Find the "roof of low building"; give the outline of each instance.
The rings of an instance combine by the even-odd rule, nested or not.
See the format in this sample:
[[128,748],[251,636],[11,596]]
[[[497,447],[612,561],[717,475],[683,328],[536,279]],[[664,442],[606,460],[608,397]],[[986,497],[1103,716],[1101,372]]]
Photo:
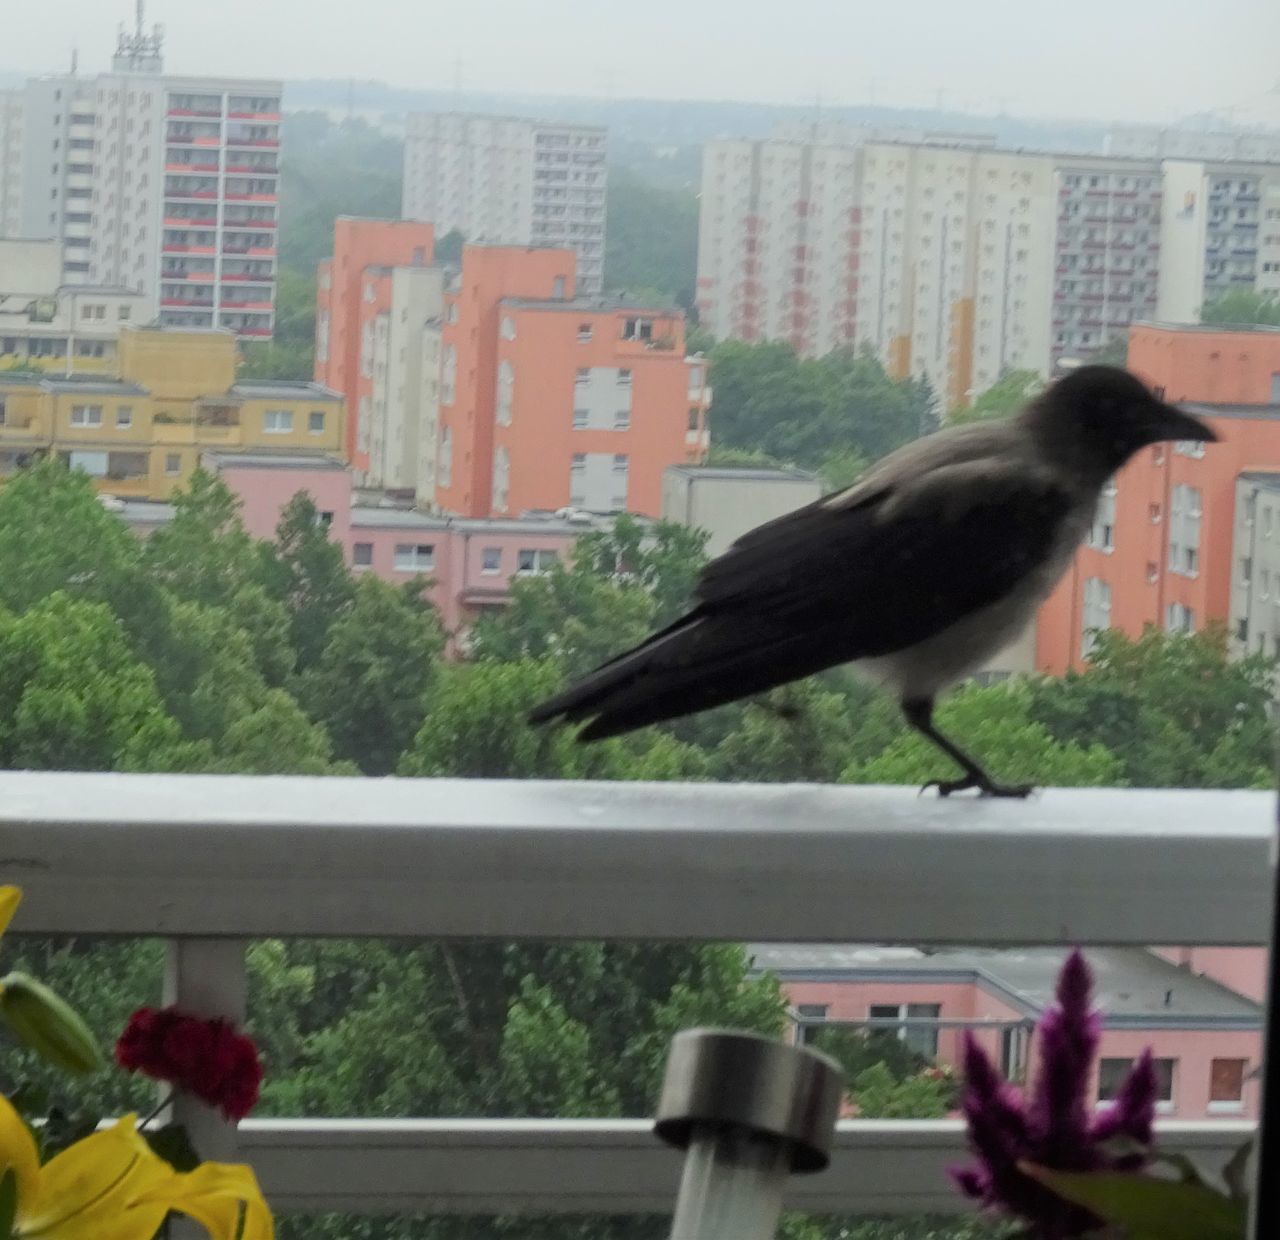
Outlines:
[[51,392],[70,392],[93,395],[117,395],[144,396],[148,394],[148,389],[135,382],[100,376],[72,376],[46,377],[40,381],[41,388]]
[[1269,420],[1280,418],[1280,402],[1254,403],[1255,404],[1237,403],[1184,402],[1179,402],[1179,407],[1193,413],[1207,417],[1230,418],[1253,420]]
[[734,466],[713,466],[676,464],[667,466],[665,471],[696,479],[743,481],[776,481],[813,483],[818,481],[817,475],[795,468],[786,467]]
[[343,473],[347,468],[346,464],[337,457],[318,452],[261,449],[248,452],[207,451],[202,455],[219,468],[323,470]]
[[1280,333],[1280,326],[1248,323],[1190,323],[1155,320],[1135,320],[1131,326],[1194,334],[1247,333],[1262,333],[1271,334]]
[[277,398],[335,402],[343,400],[341,394],[321,384],[298,381],[258,379],[234,384],[230,390],[231,395],[253,398]]
[[567,299],[503,298],[501,304],[509,308],[554,311],[571,311],[577,313],[607,313],[625,311],[671,316],[682,315],[683,311],[676,303],[656,304],[651,300],[642,300],[630,297],[625,292],[599,297],[576,297]]
[[[786,981],[975,982],[1031,1016],[1041,1013],[1052,1000],[1057,978],[1068,948],[960,948],[935,951],[862,945],[774,944],[749,947],[755,967],[777,973]],[[1090,948],[1086,956],[1095,978],[1096,1000],[1110,1025],[1257,1028],[1262,1024],[1262,1006],[1215,981],[1176,965],[1145,948]]]

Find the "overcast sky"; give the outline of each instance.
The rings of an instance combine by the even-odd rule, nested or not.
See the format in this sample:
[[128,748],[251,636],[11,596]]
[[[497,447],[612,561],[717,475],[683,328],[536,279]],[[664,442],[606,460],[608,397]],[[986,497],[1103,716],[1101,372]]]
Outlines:
[[[146,19],[166,25],[166,68],[176,73],[374,79],[405,87],[451,88],[459,57],[464,90],[811,103],[819,94],[829,102],[960,107],[1035,115],[1168,121],[1190,112],[1238,107],[1250,116],[1280,108],[1280,4],[1273,0],[886,0],[485,0],[336,0],[150,0]],[[133,0],[43,0],[4,25],[0,69],[28,75],[65,67],[75,42],[84,72],[107,68],[119,20],[133,21]]]

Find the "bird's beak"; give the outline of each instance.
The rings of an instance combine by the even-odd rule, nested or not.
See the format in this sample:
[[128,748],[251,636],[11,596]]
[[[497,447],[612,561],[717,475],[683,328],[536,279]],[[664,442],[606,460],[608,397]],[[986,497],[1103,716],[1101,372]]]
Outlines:
[[1182,441],[1217,442],[1220,436],[1204,421],[1168,403],[1158,402],[1151,438],[1152,442],[1169,441]]

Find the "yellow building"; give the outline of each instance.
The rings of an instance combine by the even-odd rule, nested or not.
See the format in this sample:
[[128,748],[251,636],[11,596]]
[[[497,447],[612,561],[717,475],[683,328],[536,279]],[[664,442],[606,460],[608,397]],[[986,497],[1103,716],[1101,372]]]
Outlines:
[[119,334],[117,373],[113,376],[60,376],[0,372],[0,479],[38,456],[53,453],[96,478],[101,491],[123,497],[163,500],[186,482],[205,450],[281,449],[343,454],[344,410],[341,395],[315,383],[264,380],[236,383],[236,339],[228,331],[124,327]]

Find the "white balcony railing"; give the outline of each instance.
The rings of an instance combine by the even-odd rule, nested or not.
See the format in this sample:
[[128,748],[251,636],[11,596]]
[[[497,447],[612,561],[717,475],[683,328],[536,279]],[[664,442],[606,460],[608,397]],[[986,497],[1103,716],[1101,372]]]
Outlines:
[[[0,773],[0,878],[26,888],[18,929],[26,933],[156,935],[170,939],[170,997],[191,1008],[241,1018],[244,1004],[244,939],[266,936],[366,936],[1029,944],[1034,943],[1251,945],[1267,940],[1274,799],[1269,793],[1092,790],[1050,791],[1028,802],[941,801],[899,788],[96,775]],[[277,1211],[618,1213],[671,1210],[681,1160],[651,1137],[647,1120],[252,1120],[230,1130],[204,1111],[184,1114],[204,1154],[252,1160]],[[841,1124],[831,1168],[789,1184],[790,1208],[845,1213],[947,1211],[961,1208],[944,1171],[962,1152],[961,1126],[953,1121],[850,1121]],[[1251,1127],[1245,1120],[1164,1124],[1164,1144],[1220,1164]]]

